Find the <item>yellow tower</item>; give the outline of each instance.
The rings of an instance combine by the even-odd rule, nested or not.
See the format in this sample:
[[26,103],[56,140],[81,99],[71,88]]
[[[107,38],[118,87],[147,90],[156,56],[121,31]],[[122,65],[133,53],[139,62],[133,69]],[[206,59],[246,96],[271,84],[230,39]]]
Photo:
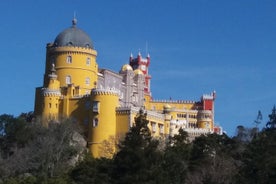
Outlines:
[[199,128],[208,129],[214,130],[213,129],[214,127],[212,121],[212,112],[209,110],[201,110],[198,112],[197,119],[197,123]]
[[164,105],[163,110],[163,112],[165,116],[164,115],[164,120],[165,134],[168,135],[170,134],[170,121],[172,117],[171,112],[171,106],[169,104],[165,104],[167,105]]
[[[98,66],[96,60],[97,52],[93,49],[93,45],[91,40],[89,36],[85,32],[80,29],[76,27],[76,20],[74,18],[72,27],[65,30],[58,35],[53,43],[47,45],[47,51],[45,72],[46,76],[52,64],[55,63],[57,76],[61,87],[66,87],[72,84],[78,88],[78,94],[74,93],[73,95],[79,95],[90,94],[91,89],[95,88],[97,80]],[[44,81],[44,86],[47,82],[47,77]]]
[[116,108],[119,104],[119,94],[115,91],[98,89],[94,89],[91,94],[92,108],[91,117],[89,127],[89,133],[88,142],[89,148],[92,153],[94,157],[106,156],[111,155],[115,152],[115,144],[112,144],[116,138]]
[[57,76],[55,72],[56,72],[54,64],[52,66],[51,72],[48,76],[49,79],[47,87],[42,90],[43,97],[42,110],[42,121],[45,126],[47,126],[47,122],[51,121],[55,121],[58,120],[59,110],[58,112],[59,106],[59,100],[61,95],[60,88],[60,84],[58,80],[57,81]]
[[[43,87],[37,88],[36,90],[35,111],[35,115],[38,116],[49,117],[51,112],[49,107],[45,108],[46,104],[50,104],[49,100],[53,100],[53,98],[44,98],[47,93],[43,92],[51,80],[48,76],[51,74],[52,65],[55,65],[56,80],[59,81],[60,97],[56,113],[63,117],[71,117],[79,121],[88,121],[88,110],[83,107],[89,102],[89,98],[83,99],[90,94],[91,90],[96,87],[98,78],[98,66],[96,61],[97,53],[94,49],[92,41],[87,34],[76,26],[77,20],[73,18],[72,26],[61,32],[55,39],[53,43],[47,44],[46,61]],[[53,107],[51,102],[51,111]]]

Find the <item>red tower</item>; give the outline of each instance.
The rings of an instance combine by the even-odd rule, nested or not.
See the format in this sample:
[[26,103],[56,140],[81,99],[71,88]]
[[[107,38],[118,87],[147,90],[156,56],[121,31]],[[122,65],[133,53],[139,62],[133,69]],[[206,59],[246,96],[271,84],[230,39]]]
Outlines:
[[214,101],[216,97],[216,93],[215,91],[210,95],[203,95],[202,98],[202,102],[203,110],[209,110],[214,111]]
[[129,63],[133,70],[140,69],[143,73],[145,76],[145,85],[144,92],[148,94],[150,94],[150,81],[151,77],[148,72],[148,70],[150,62],[150,55],[148,54],[146,58],[144,58],[142,57],[140,51],[137,56],[137,58],[133,58],[133,57],[132,53],[130,56]]

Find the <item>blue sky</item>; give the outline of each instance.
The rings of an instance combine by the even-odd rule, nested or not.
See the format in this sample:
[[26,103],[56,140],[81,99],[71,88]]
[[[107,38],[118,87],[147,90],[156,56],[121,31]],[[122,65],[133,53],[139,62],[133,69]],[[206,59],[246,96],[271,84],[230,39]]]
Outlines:
[[15,115],[33,110],[35,87],[42,86],[45,62],[46,44],[54,41],[55,37],[63,30],[71,26],[71,21],[75,11],[78,22],[78,26],[90,35],[98,52],[97,62],[101,68],[108,68],[118,72],[123,64],[127,63],[131,52],[135,55],[140,51],[145,57],[147,49],[151,56],[150,72],[152,76],[152,91],[154,99],[168,99],[199,100],[202,94],[211,93],[214,89],[217,93],[217,98],[215,104],[215,119],[230,135],[234,134],[237,125],[253,126],[253,122],[256,118],[258,110],[262,111],[264,117],[262,127],[268,119],[267,117],[276,101],[276,87],[275,83],[276,65],[276,1],[272,0],[124,0],[59,0],[29,0],[21,1],[20,0],[0,1],[1,14],[0,19],[0,33],[1,37],[0,52],[1,71],[0,76],[1,89],[0,93],[1,97],[0,114],[6,113]]

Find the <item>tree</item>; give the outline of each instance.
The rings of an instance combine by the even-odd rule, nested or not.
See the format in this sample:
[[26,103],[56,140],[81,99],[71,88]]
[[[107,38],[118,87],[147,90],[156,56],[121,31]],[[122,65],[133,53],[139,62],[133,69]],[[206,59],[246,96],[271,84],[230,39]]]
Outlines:
[[258,128],[257,127],[251,128],[245,127],[241,125],[237,126],[236,130],[236,134],[233,138],[237,141],[241,142],[239,143],[244,143],[246,144],[250,142],[254,137],[255,136],[256,136],[258,132]]
[[254,122],[257,129],[258,127],[261,123],[263,118],[262,115],[261,111],[259,109],[258,114],[256,120]]
[[162,166],[162,170],[163,170],[162,174],[164,175],[163,178],[164,183],[185,183],[187,176],[189,164],[191,145],[188,139],[188,133],[183,130],[184,129],[179,129],[179,134],[174,135],[174,136],[169,138],[169,142],[167,146],[166,147],[163,159]]
[[158,149],[158,140],[152,139],[150,131],[147,125],[148,121],[146,118],[146,114],[141,110],[135,119],[135,124],[126,135],[124,140],[119,144],[119,151],[114,157],[112,172],[112,181],[115,183],[148,183],[156,181],[161,160],[161,154]]
[[243,164],[240,171],[241,183],[248,183],[252,184],[265,183],[269,184],[276,183],[276,129],[265,129],[256,136],[248,146],[243,154],[243,160],[242,158]]
[[235,159],[236,149],[236,143],[230,138],[226,134],[221,135],[215,134],[209,134],[207,135],[203,135],[197,138],[193,141],[192,146],[191,156],[189,168],[189,174],[187,178],[188,183],[201,183],[220,184],[235,183],[234,178],[237,173],[237,163]]
[[269,120],[266,125],[267,128],[272,128],[272,129],[276,128],[276,109],[275,104],[272,110],[272,112],[269,116]]
[[22,136],[28,135],[24,142],[24,146],[14,146],[13,153],[1,161],[0,170],[4,171],[0,173],[0,177],[5,178],[13,177],[27,173],[31,173],[33,176],[38,177],[40,181],[49,181],[54,177],[59,177],[68,171],[73,162],[81,152],[85,146],[81,142],[77,141],[76,137],[80,136],[77,132],[76,124],[69,120],[65,120],[60,123],[50,123],[48,127],[44,127],[39,122],[33,123],[27,123],[24,118],[18,118],[18,122],[25,121],[24,127],[22,128],[15,126],[6,126],[6,132],[7,140],[11,141],[11,145],[20,143]]
[[110,177],[110,169],[112,165],[112,160],[110,159],[104,158],[96,159],[91,156],[91,152],[85,156],[83,160],[78,163],[72,170],[69,174],[71,179],[74,182],[78,184],[88,184],[86,183],[93,184],[99,184],[112,183]]
[[[3,158],[7,158],[11,156],[16,150],[24,147],[27,142],[31,139],[33,135],[32,133],[32,129],[29,123],[26,122],[23,118],[15,117],[11,115],[4,114],[0,116],[0,147],[1,149],[0,156],[2,155]],[[28,132],[28,134],[25,133]]]

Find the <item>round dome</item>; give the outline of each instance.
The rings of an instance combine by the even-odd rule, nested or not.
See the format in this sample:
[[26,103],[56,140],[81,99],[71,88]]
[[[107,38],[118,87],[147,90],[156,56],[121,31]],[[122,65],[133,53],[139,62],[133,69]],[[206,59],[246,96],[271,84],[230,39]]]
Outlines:
[[93,48],[92,40],[90,38],[85,32],[80,29],[76,27],[76,19],[73,19],[73,23],[72,27],[66,29],[59,34],[58,35],[55,40],[54,42],[54,46],[58,47],[63,46],[75,46],[80,47]]
[[166,104],[162,107],[165,109],[171,109],[171,106],[168,104]]
[[137,69],[134,71],[135,75],[143,75],[143,72],[139,69]]
[[121,71],[126,71],[133,70],[132,67],[128,64],[126,64],[122,66]]

